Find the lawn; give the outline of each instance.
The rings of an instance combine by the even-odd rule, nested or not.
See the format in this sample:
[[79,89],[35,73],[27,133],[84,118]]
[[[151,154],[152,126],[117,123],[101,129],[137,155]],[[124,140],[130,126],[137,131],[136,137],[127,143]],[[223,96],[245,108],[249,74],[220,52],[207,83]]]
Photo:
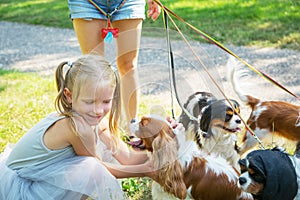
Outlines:
[[[211,36],[222,43],[226,44],[243,45],[247,46],[252,45],[263,47],[270,46],[280,48],[287,48],[300,50],[300,1],[296,0],[161,0],[161,2],[189,23]],[[10,21],[49,26],[65,28],[72,28],[72,24],[69,15],[67,1],[55,0],[41,0],[37,1],[29,0],[2,0],[0,4],[0,19]],[[178,23],[183,32],[196,40],[200,40],[199,35],[195,34],[192,30],[182,23]],[[163,27],[162,17],[153,23],[150,19],[145,20],[144,27]]]
[[14,143],[27,131],[43,117],[48,113],[54,111],[54,101],[56,93],[55,88],[54,79],[37,76],[36,74],[28,73],[22,73],[14,71],[9,71],[0,69],[0,144],[0,152],[2,151],[7,142]]

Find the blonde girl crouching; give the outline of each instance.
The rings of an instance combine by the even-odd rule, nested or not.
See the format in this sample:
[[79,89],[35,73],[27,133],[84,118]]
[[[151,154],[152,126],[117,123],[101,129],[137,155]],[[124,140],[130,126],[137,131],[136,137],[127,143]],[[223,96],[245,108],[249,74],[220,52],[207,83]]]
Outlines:
[[[70,199],[74,200],[89,197],[93,199],[121,199],[125,198],[117,178],[122,178],[142,176],[153,176],[151,163],[146,154],[132,150],[119,138],[117,125],[120,115],[120,83],[118,73],[101,56],[89,54],[81,57],[73,63],[64,62],[59,65],[56,71],[56,79],[58,95],[55,101],[57,112],[48,115],[33,127],[17,142],[13,148],[7,148],[0,156],[0,199]],[[111,164],[112,160],[117,160],[119,164]],[[105,118],[108,113],[109,117]]]

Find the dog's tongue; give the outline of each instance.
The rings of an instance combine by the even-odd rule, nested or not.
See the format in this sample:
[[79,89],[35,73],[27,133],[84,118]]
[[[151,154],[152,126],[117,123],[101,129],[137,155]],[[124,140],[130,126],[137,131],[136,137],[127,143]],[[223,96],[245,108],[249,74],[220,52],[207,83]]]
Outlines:
[[238,126],[237,128],[232,129],[224,128],[224,129],[233,133],[238,132],[241,130]]
[[241,128],[237,127],[238,128],[232,129],[232,132],[237,132],[241,131]]
[[145,145],[144,147],[143,142],[141,139],[137,138],[133,138],[128,142],[127,143],[135,149],[145,149]]

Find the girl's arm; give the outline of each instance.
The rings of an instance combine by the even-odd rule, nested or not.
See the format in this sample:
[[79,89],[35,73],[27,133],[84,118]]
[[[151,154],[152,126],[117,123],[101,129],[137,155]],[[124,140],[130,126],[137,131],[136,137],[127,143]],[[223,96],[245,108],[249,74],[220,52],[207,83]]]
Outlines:
[[[76,154],[80,156],[92,156],[97,158],[101,160],[101,158],[97,155],[96,148],[96,137],[95,132],[91,126],[87,124],[85,120],[81,117],[80,116],[76,116],[72,118],[72,119],[76,125],[76,129],[75,131],[73,127],[72,130],[70,133],[69,141],[73,148]],[[71,120],[69,120],[69,126],[72,126]]]
[[[128,165],[136,165],[144,163],[148,160],[148,155],[147,157],[146,151],[136,151],[131,148],[129,148],[127,144],[119,138],[119,145],[117,148],[116,152],[112,152],[114,153],[114,157],[121,163],[119,164]],[[111,135],[108,128],[107,121],[105,123],[105,119],[103,119],[99,127],[99,137],[104,144],[110,149],[111,149],[110,142],[111,144]]]
[[148,176],[146,177],[154,178],[154,174],[152,166],[150,162],[147,162],[143,164],[137,165],[121,165],[104,162],[103,163],[110,172],[113,175],[117,178],[121,178],[138,177],[143,177]]
[[70,118],[65,118],[58,121],[49,128],[46,132],[43,139],[46,147],[53,150],[62,149],[72,145],[73,148],[76,154],[80,156],[92,156],[97,157],[96,150],[96,141],[94,132],[91,127],[84,122],[84,120],[79,117],[73,118],[73,119],[76,124],[77,128],[77,133],[73,126],[72,122]]
[[117,151],[114,155],[114,156],[121,164],[126,165],[135,165],[144,163],[149,159],[147,155],[146,151],[138,151],[134,150],[122,141],[120,141],[120,145]]

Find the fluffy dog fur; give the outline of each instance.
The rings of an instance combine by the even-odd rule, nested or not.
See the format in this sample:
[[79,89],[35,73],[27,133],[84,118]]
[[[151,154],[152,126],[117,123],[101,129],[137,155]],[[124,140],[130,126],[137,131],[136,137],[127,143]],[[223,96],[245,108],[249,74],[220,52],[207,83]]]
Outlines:
[[147,116],[142,117],[141,121],[132,125],[135,135],[142,140],[141,145],[145,146],[146,149],[152,153],[152,158],[158,174],[156,180],[161,186],[165,192],[169,193],[166,198],[163,193],[153,195],[157,199],[169,199],[169,195],[173,194],[178,198],[183,199],[188,196],[197,200],[217,200],[224,199],[228,200],[245,199],[252,199],[252,196],[248,193],[243,192],[238,186],[237,183],[239,172],[226,162],[227,161],[220,157],[212,155],[208,155],[199,150],[198,146],[195,141],[187,141],[183,130],[177,129],[172,129],[167,121],[157,117]]
[[237,114],[241,111],[239,111],[239,106],[238,102],[234,100],[230,100],[232,106],[225,99],[218,100],[211,93],[205,92],[196,92],[188,98],[187,102],[184,104],[184,108],[192,115],[199,120],[193,120],[183,111],[179,118],[179,122],[183,124],[184,128],[186,129],[186,133],[188,140],[193,140],[194,137],[200,148],[207,153],[213,153],[218,155],[224,158],[232,165],[237,169],[239,169],[238,161],[240,158],[236,148],[237,137],[235,133],[240,130],[239,126],[241,123],[241,121]]
[[[250,127],[259,138],[263,140],[269,137],[273,133],[290,140],[300,142],[300,106],[291,104],[286,102],[278,101],[264,101],[249,95],[245,95],[242,91],[238,84],[237,77],[233,74],[235,74],[235,69],[238,65],[237,62],[234,58],[230,58],[228,62],[228,68],[230,72],[230,79],[233,86],[234,90],[241,100],[249,105],[251,109],[250,115],[247,121],[248,126]],[[251,135],[249,131],[245,131],[243,138],[242,143],[239,150],[241,154],[242,154],[251,149],[258,143]]]
[[299,193],[300,189],[299,187],[300,170],[300,161],[297,155],[292,156],[278,148],[275,148],[271,150],[257,150],[253,151],[247,155],[244,159],[240,160],[242,172],[241,176],[239,178],[239,184],[241,188],[245,191],[253,194],[254,199],[261,200],[298,200],[300,197]]

